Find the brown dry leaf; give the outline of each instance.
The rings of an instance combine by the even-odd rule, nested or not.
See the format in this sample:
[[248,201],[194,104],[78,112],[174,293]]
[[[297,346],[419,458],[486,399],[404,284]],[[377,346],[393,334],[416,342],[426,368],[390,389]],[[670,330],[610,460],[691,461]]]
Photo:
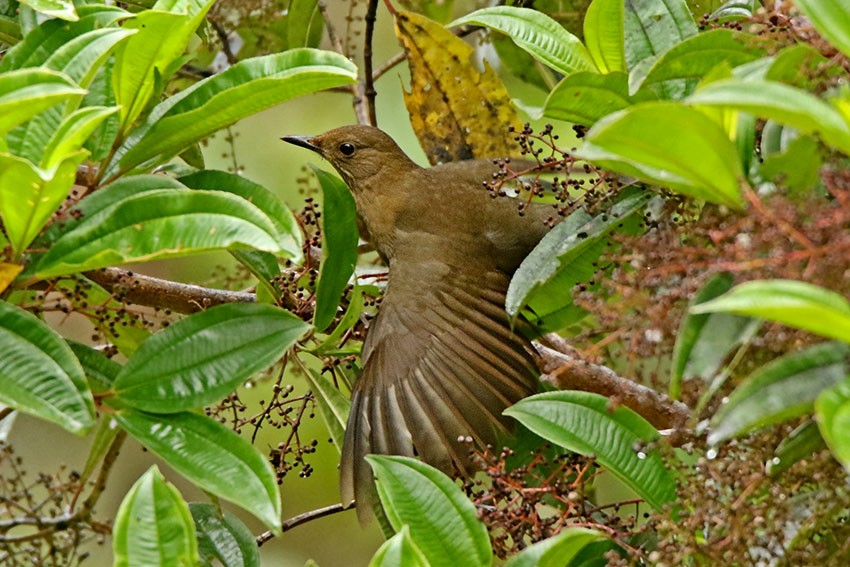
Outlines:
[[0,293],[2,293],[14,280],[23,269],[23,266],[15,264],[0,262]]
[[410,12],[398,11],[395,18],[397,34],[407,54],[411,75],[411,91],[405,93],[405,101],[414,130],[431,164],[477,158],[495,158],[519,155],[519,148],[508,128],[509,124],[518,127],[521,123],[506,89],[494,71],[485,63],[484,73],[479,72],[471,60],[474,49],[439,24],[423,16]]

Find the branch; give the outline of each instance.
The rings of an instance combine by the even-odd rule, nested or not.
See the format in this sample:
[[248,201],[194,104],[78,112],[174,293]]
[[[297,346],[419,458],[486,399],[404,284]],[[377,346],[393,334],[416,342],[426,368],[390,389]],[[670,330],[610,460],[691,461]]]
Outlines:
[[683,403],[671,400],[666,396],[618,375],[609,368],[591,363],[584,359],[579,352],[555,335],[548,335],[543,339],[550,346],[534,343],[541,356],[542,380],[560,389],[578,390],[595,393],[611,398],[638,413],[658,429],[682,430],[690,417],[690,409]]
[[[340,503],[309,511],[298,515],[283,521],[281,525],[281,531],[285,532],[297,526],[312,520],[335,514],[351,508],[346,508]],[[262,545],[274,536],[271,531],[267,531],[256,538],[258,547]]]
[[256,300],[255,294],[251,293],[216,289],[180,283],[144,275],[121,269],[111,267],[84,273],[85,276],[127,302],[163,309],[169,309],[177,313],[190,314],[217,305],[227,303],[250,303]]
[[373,126],[377,126],[376,110],[375,99],[377,94],[374,87],[373,69],[373,54],[372,50],[373,36],[377,10],[378,0],[369,0],[367,11],[365,17],[366,26],[365,33],[364,56],[364,92],[368,114],[369,124]]

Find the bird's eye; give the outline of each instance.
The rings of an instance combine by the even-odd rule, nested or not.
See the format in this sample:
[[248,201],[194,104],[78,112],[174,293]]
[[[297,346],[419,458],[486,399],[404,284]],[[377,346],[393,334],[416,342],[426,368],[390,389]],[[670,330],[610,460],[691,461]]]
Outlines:
[[339,147],[339,151],[346,156],[351,156],[355,151],[355,147],[353,144],[345,142],[347,143],[342,143]]

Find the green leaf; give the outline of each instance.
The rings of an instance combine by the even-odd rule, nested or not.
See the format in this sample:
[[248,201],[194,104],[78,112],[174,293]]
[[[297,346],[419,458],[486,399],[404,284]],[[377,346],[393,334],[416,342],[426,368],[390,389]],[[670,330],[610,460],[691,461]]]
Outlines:
[[725,63],[733,67],[758,59],[765,51],[747,45],[743,35],[726,29],[716,29],[688,38],[674,46],[657,59],[638,87],[675,79],[694,78],[701,78],[719,64]]
[[833,45],[841,51],[845,56],[850,57],[850,16],[850,5],[844,2],[838,1],[810,0],[793,0],[793,2],[808,18],[817,31]]
[[512,318],[516,317],[524,306],[530,303],[536,295],[546,295],[551,292],[552,284],[557,281],[557,288],[567,293],[584,270],[576,269],[576,265],[588,265],[596,260],[605,247],[598,244],[614,229],[628,217],[641,210],[648,200],[648,194],[639,190],[626,192],[610,211],[592,217],[582,210],[575,212],[549,232],[525,259],[513,276],[506,297],[506,310]]
[[114,380],[115,402],[154,413],[172,413],[203,406],[218,401],[255,373],[262,371],[274,363],[309,329],[308,325],[283,309],[266,304],[223,304],[189,316],[153,335],[143,342]]
[[68,341],[69,346],[81,365],[88,380],[89,386],[94,393],[102,393],[111,389],[115,379],[122,368],[120,364],[109,358],[96,349],[86,345],[72,341]]
[[213,560],[219,560],[224,567],[260,567],[260,556],[256,541],[253,534],[237,516],[227,511],[219,511],[214,505],[202,503],[190,503],[189,508],[195,524],[200,555],[202,560],[212,564]]
[[692,308],[691,313],[728,312],[771,320],[812,332],[816,334],[850,343],[850,302],[837,293],[800,281],[775,279],[747,282],[739,285],[720,297]]
[[588,51],[596,66],[602,73],[623,72],[627,71],[624,41],[624,2],[620,0],[593,0],[586,12],[583,27],[584,38]]
[[774,81],[747,79],[730,79],[715,82],[707,85],[688,97],[687,104],[716,106],[748,112],[757,116],[771,119],[797,128],[801,133],[816,134],[826,143],[850,156],[850,126],[839,111],[828,103],[805,91]]
[[171,75],[172,65],[184,52],[194,32],[213,3],[212,0],[184,2],[158,3],[153,10],[143,11],[126,23],[124,28],[139,31],[117,51],[112,78],[117,103],[122,107],[121,120],[123,131],[127,132],[146,108],[152,97],[158,94],[157,84],[163,85]]
[[544,105],[543,114],[548,117],[589,126],[608,115],[637,103],[651,99],[653,95],[647,91],[643,91],[636,96],[629,95],[628,76],[623,73],[615,72],[603,75],[591,72],[577,72],[563,79],[550,93]]
[[[99,163],[105,159],[112,147],[120,129],[120,117],[117,113],[108,117],[92,134],[83,146],[91,152],[90,160]],[[111,76],[114,59],[109,59],[101,68],[88,88],[88,94],[84,97],[81,106],[114,106],[116,101],[111,85]]]
[[[80,21],[70,22],[59,20],[47,20],[25,34],[23,40],[7,52],[0,64],[0,73],[16,69],[31,68],[43,66],[51,59],[55,62],[68,61],[65,56],[74,53],[79,49],[87,46],[89,42],[79,39],[90,32],[107,28],[112,32],[126,33],[112,26],[118,21],[132,15],[121,8],[101,5],[79,5]],[[85,58],[71,67],[84,73],[71,77],[76,80],[85,75]],[[97,34],[89,37],[101,37]]]
[[580,40],[547,15],[532,9],[507,6],[498,6],[478,10],[452,22],[448,27],[464,25],[480,25],[506,34],[521,48],[525,50],[538,60],[560,73],[567,75],[579,71],[596,71],[596,66],[587,50]]
[[345,333],[355,325],[359,320],[364,307],[364,300],[363,287],[355,285],[349,297],[349,304],[343,316],[333,330],[312,352],[321,355],[326,355],[331,354],[337,351],[339,343]]
[[180,177],[180,182],[191,188],[196,189],[224,191],[237,195],[248,201],[265,213],[274,224],[278,232],[280,249],[284,256],[296,262],[300,261],[302,252],[302,234],[299,226],[292,212],[286,207],[276,195],[262,185],[253,182],[241,176],[223,171],[211,170],[197,172],[188,176]]
[[839,343],[824,343],[777,359],[756,370],[740,384],[711,420],[712,430],[708,438],[709,444],[715,444],[765,426],[781,422],[811,412],[815,400],[821,392],[844,379],[848,374],[848,364],[850,360],[850,345]]
[[111,176],[133,170],[137,171],[168,160],[190,145],[245,117],[298,96],[356,81],[356,67],[344,56],[330,52],[311,49],[296,49],[281,53],[241,61],[223,72],[199,82],[156,106],[141,127],[137,129],[118,151],[107,172]]
[[505,567],[565,567],[571,565],[573,560],[589,544],[607,539],[604,534],[595,530],[578,527],[570,527],[564,529],[556,535],[538,542],[526,548],[506,562]]
[[624,27],[625,55],[629,69],[634,69],[640,62],[659,55],[688,38],[697,34],[698,30],[685,0],[625,0]]
[[[131,35],[130,31],[114,28],[106,28],[91,31],[78,36],[71,37],[68,42],[57,49],[44,63],[45,67],[65,73],[85,89],[90,85],[99,69],[116,46]],[[80,96],[72,99],[63,106],[54,106],[9,134],[9,145],[10,151],[35,163],[43,163],[51,157],[46,148],[52,138],[55,145],[57,133],[69,127],[66,115],[77,107],[84,98]],[[81,146],[91,133],[91,130],[82,130],[65,144],[69,145],[77,143]],[[76,27],[84,22],[79,22],[67,27]],[[82,116],[78,115],[74,119],[79,120]],[[60,135],[67,136],[67,130]]]
[[20,25],[16,19],[8,17],[9,16],[0,15],[0,42],[12,45],[17,44],[23,37]]
[[31,7],[35,11],[47,16],[69,21],[77,21],[79,18],[77,14],[72,0],[19,0],[21,4]]
[[814,419],[810,419],[795,429],[786,437],[780,443],[775,450],[774,457],[767,462],[765,467],[767,474],[771,477],[776,477],[789,469],[796,463],[803,459],[807,459],[827,446]]
[[613,114],[599,121],[586,135],[585,142],[575,154],[600,166],[669,188],[686,195],[740,209],[744,202],[739,190],[739,181],[743,175],[736,147],[722,127],[700,111],[674,102],[658,102],[638,105]]
[[120,430],[117,423],[109,415],[103,416],[98,420],[92,440],[90,449],[80,477],[81,483],[86,483],[91,477],[97,467],[102,463],[105,456]]
[[789,189],[791,192],[803,194],[816,186],[820,177],[820,171],[823,161],[819,145],[813,137],[804,135],[793,138],[783,152],[770,155],[766,157],[759,167],[758,171],[761,176]]
[[323,255],[316,291],[316,307],[314,317],[315,329],[320,332],[327,328],[334,320],[340,300],[354,271],[358,253],[357,249],[359,237],[354,199],[348,187],[338,178],[318,168],[311,166],[320,184],[323,194],[324,210],[322,215]]
[[334,445],[341,453],[345,430],[351,406],[350,399],[343,394],[339,389],[320,373],[311,370],[306,375],[320,411],[327,426],[330,437]]
[[324,20],[318,7],[318,0],[292,0],[289,5],[286,16],[286,44],[288,49],[307,47],[317,48],[321,40],[324,26]]
[[175,190],[163,189],[132,196],[83,219],[70,230],[61,235],[49,250],[30,271],[30,275],[40,278],[89,270],[116,264],[142,262],[160,258],[180,256],[220,249],[249,247],[272,252],[279,251],[277,232],[272,222],[257,208],[239,197],[218,191]]
[[252,513],[276,534],[280,533],[281,504],[275,473],[265,457],[230,429],[208,417],[187,412],[159,415],[128,409],[114,414],[120,425],[139,442],[161,458],[176,471],[204,490],[234,503]]
[[178,490],[164,479],[155,464],[136,482],[124,498],[118,511],[113,530],[114,567],[159,566],[196,566],[199,559],[194,527],[189,509]]
[[833,455],[846,469],[850,470],[850,430],[850,377],[831,388],[822,392],[815,403],[815,416],[822,436]]
[[69,431],[78,434],[85,434],[94,424],[94,405],[92,396],[87,386],[83,370],[71,350],[62,338],[33,315],[4,301],[0,300],[0,362],[0,402],[40,418],[57,424]]
[[600,395],[577,391],[559,391],[535,395],[524,399],[506,410],[504,414],[515,418],[533,432],[550,441],[569,450],[585,455],[594,455],[600,464],[631,488],[653,508],[657,510],[675,499],[676,483],[673,473],[666,469],[663,459],[656,453],[640,447],[657,440],[659,436],[655,428],[635,412],[623,406],[610,409],[610,400]]
[[404,457],[371,455],[366,457],[377,479],[377,491],[389,522],[398,533],[407,524],[412,539],[432,567],[454,567],[461,564],[466,567],[491,566],[493,559],[486,527],[478,518],[474,506],[451,479],[436,469],[416,459]]
[[70,98],[84,94],[85,90],[81,89],[68,77],[64,74],[43,69],[23,69],[0,73],[0,136],[54,105]]
[[0,213],[13,251],[17,254],[23,251],[36,237],[53,214],[68,195],[75,180],[77,168],[86,155],[86,151],[79,151],[68,156],[54,167],[48,170],[35,167],[27,160],[0,153]]
[[40,167],[45,170],[50,170],[59,166],[62,161],[80,150],[87,139],[106,118],[118,111],[118,107],[106,107],[90,106],[78,110],[68,115],[59,125],[47,143],[42,155]]
[[398,533],[383,543],[372,558],[368,567],[430,567],[430,564],[411,538],[408,526],[404,525]]
[[[682,320],[676,338],[672,361],[669,394],[672,399],[678,399],[681,394],[681,385],[683,381],[699,376],[706,379],[712,378],[732,350],[736,349],[750,338],[759,327],[758,320],[726,314],[702,314],[688,313]],[[713,277],[704,285],[691,302],[691,306],[697,305],[715,298],[731,289],[733,282],[732,274],[722,273]]]

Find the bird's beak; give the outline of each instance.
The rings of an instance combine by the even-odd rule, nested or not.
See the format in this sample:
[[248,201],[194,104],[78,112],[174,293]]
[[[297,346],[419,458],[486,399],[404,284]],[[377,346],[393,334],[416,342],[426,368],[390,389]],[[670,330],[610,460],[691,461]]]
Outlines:
[[285,136],[280,139],[288,143],[308,149],[315,152],[320,153],[320,148],[313,142],[314,138],[309,136]]

